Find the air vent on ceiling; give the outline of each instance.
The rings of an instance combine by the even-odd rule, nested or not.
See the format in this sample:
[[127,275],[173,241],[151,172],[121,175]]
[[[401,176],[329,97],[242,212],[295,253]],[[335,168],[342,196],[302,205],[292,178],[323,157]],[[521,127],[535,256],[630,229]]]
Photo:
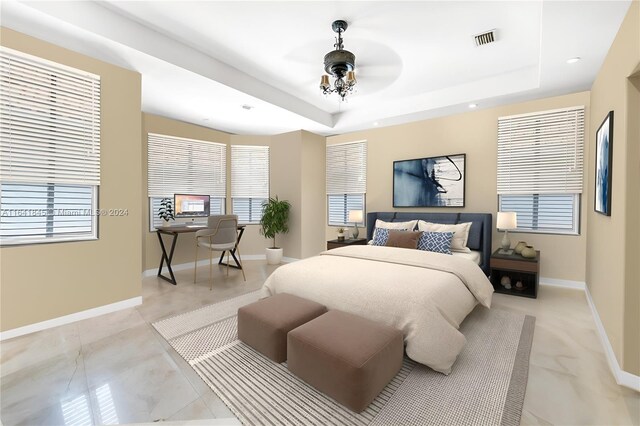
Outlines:
[[495,42],[496,38],[496,30],[494,29],[475,35],[474,38],[476,46],[480,46],[488,44]]

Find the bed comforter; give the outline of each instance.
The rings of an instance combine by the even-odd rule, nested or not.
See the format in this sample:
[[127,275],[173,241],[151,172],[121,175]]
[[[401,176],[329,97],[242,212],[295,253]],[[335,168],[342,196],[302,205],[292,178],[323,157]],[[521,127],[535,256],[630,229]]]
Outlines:
[[327,251],[316,256],[281,266],[266,280],[262,290],[264,297],[279,293],[288,293],[324,304],[327,308],[340,310],[383,323],[403,331],[407,355],[412,359],[444,374],[449,374],[456,359],[465,343],[465,338],[458,330],[460,324],[479,302],[489,309],[493,290],[492,285],[479,267],[469,260],[432,252],[397,248],[373,246],[350,246]]

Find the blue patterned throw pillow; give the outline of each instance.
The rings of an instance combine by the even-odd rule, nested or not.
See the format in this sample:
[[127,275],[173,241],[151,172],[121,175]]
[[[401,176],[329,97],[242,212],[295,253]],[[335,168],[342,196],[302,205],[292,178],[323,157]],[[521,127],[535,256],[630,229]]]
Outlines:
[[389,235],[389,229],[381,228],[376,228],[373,240],[373,245],[380,246],[385,246],[387,242]]
[[453,238],[454,232],[423,232],[418,241],[418,249],[421,250],[429,251],[451,255],[451,243]]

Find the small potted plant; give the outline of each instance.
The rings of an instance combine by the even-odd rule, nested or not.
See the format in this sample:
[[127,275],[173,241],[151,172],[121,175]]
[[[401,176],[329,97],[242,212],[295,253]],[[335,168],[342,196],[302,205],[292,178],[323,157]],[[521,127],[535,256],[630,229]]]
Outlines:
[[345,237],[344,229],[343,227],[339,227],[337,231],[337,237],[338,241],[344,241]]
[[267,264],[279,264],[283,256],[283,249],[276,246],[276,235],[282,233],[288,233],[288,219],[291,206],[289,202],[284,200],[279,200],[277,196],[274,198],[270,198],[263,203],[263,213],[260,222],[261,228],[260,233],[266,237],[273,240],[272,246],[266,249]]
[[170,198],[163,198],[160,203],[160,207],[158,212],[158,216],[164,221],[164,226],[168,225],[169,220],[175,220],[173,206],[173,200]]

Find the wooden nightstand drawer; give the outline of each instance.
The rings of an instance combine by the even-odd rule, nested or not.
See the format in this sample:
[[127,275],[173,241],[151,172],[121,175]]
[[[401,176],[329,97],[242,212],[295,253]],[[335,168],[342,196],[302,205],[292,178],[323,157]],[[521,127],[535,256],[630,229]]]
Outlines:
[[490,267],[498,269],[512,270],[524,272],[538,272],[539,268],[539,263],[530,261],[522,260],[514,260],[498,258],[493,258],[493,256],[490,260]]
[[365,238],[362,238],[358,239],[346,239],[342,241],[334,240],[327,241],[327,250],[353,245],[366,245],[367,240]]

